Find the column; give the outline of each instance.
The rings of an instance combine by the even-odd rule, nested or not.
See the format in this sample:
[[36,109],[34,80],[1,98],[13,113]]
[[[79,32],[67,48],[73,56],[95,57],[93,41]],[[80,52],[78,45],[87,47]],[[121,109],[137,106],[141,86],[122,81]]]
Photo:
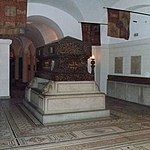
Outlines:
[[9,57],[10,49],[10,45],[12,41],[8,39],[0,39],[0,99],[6,99],[10,97],[10,68]]

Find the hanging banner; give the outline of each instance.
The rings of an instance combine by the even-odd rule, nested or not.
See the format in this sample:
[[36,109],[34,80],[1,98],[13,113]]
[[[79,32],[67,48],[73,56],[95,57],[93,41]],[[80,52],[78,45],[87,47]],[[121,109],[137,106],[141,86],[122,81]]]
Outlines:
[[93,23],[89,23],[81,22],[82,28],[82,36],[83,42],[90,44],[93,46],[100,46],[100,24]]
[[3,37],[5,38],[24,33],[24,29],[26,25],[27,15],[27,0],[0,0],[0,32],[0,37],[3,38]]
[[108,15],[108,36],[119,38],[123,38],[127,40],[129,39],[130,31],[129,32],[130,20],[130,12],[120,10],[110,9],[109,8],[107,9]]

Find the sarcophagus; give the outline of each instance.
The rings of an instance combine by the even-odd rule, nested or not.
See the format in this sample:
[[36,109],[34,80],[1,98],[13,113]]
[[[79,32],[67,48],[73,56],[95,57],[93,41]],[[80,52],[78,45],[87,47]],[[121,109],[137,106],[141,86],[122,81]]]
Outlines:
[[37,77],[35,77],[26,90],[26,96],[24,104],[43,124],[52,123],[58,123],[68,121],[72,121],[85,119],[89,119],[103,117],[108,117],[110,114],[109,110],[105,110],[105,94],[100,92],[98,87],[95,81],[92,81],[93,77],[87,70],[87,60],[91,55],[91,47],[88,45],[86,45],[81,41],[71,37],[66,37],[58,41],[41,47],[37,51],[37,56],[39,63],[37,73]]
[[55,81],[89,81],[93,80],[93,76],[87,71],[87,59],[90,58],[91,54],[91,46],[84,43],[80,40],[68,36],[66,37],[53,43],[48,44],[37,49],[37,56],[39,63],[37,73],[37,77],[39,77],[49,79]]

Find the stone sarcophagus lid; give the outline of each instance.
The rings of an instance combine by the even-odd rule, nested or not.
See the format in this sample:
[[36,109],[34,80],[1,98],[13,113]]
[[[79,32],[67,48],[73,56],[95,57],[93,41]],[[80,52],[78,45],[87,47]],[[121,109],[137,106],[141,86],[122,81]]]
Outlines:
[[89,81],[93,80],[93,76],[87,71],[87,59],[91,57],[91,46],[84,43],[80,40],[68,36],[60,40],[43,46],[38,48],[37,51],[38,66],[37,73],[36,72],[37,77],[44,78],[55,81]]

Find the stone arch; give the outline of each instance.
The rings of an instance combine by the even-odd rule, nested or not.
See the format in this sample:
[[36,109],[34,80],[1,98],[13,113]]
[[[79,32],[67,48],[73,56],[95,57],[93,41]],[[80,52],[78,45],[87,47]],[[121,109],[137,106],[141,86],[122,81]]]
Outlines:
[[33,25],[35,24],[29,24],[29,22],[26,26],[25,31],[25,37],[26,37],[31,40],[36,48],[41,46],[45,44],[45,42],[41,32],[36,28],[37,27]]
[[35,74],[36,59],[35,54],[36,56],[36,49],[32,41],[29,39],[25,37],[20,37],[22,41],[23,45],[23,82],[27,82],[31,81]]
[[[35,73],[36,59],[35,54],[36,56],[36,49],[32,41],[29,39],[23,36],[19,36],[14,38],[11,46],[14,50],[15,56],[15,79],[20,81],[23,82],[28,82],[34,77]],[[20,70],[21,67],[21,72]],[[23,66],[20,66],[21,65]]]
[[44,40],[45,44],[49,43],[56,40],[60,39],[64,37],[63,33],[59,26],[52,20],[43,16],[37,15],[33,16],[29,16],[28,19],[28,25],[29,23],[31,27],[31,25],[33,26],[40,32]]
[[18,37],[14,37],[16,38],[13,38],[11,46],[11,50],[12,48],[14,52],[15,61],[14,59],[15,63],[14,61],[14,70],[15,68],[14,74],[14,78],[15,80],[19,80],[20,76],[19,75],[20,70],[19,69],[19,57],[20,59],[23,55],[23,45],[22,40]]

